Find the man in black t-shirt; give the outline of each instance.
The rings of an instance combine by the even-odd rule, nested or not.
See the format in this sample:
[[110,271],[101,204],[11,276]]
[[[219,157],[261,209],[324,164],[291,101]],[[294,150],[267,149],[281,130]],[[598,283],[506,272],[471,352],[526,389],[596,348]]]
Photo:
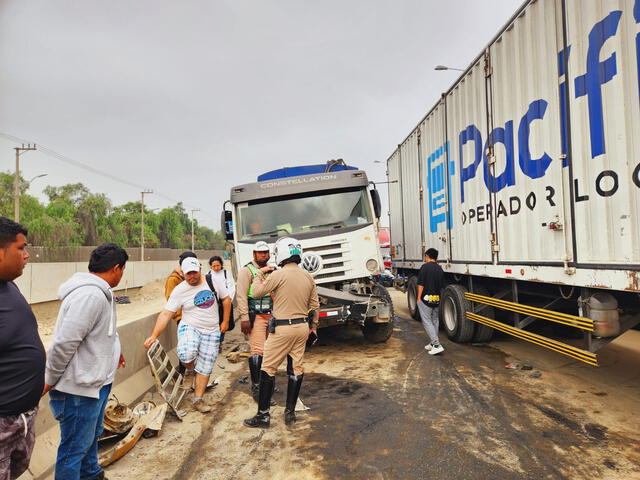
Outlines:
[[440,292],[442,288],[443,280],[443,272],[441,267],[437,264],[438,252],[435,248],[429,248],[425,253],[425,261],[420,270],[418,276],[418,284],[417,303],[422,323],[431,342],[424,347],[431,356],[445,351],[438,339]]
[[13,480],[20,476],[28,467],[35,440],[34,424],[39,401],[44,389],[45,351],[39,336],[36,319],[29,305],[13,281],[21,275],[29,257],[25,248],[27,244],[27,230],[19,224],[0,216],[0,480]]

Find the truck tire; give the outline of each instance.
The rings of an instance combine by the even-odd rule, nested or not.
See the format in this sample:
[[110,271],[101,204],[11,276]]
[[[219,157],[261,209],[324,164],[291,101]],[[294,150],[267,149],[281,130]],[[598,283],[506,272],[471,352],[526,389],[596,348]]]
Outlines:
[[417,321],[421,321],[420,313],[419,312],[417,302],[417,282],[418,280],[416,276],[411,276],[407,283],[407,301],[409,312],[412,318]]
[[[489,342],[492,338],[494,333],[494,329],[483,324],[475,322],[475,328],[472,341],[478,343]],[[495,319],[495,312],[494,307],[480,305],[484,307],[478,314],[486,317],[490,319]],[[489,291],[483,286],[474,287],[476,294],[484,296],[490,296]]]
[[377,323],[366,321],[362,329],[365,339],[373,343],[379,343],[386,342],[390,337],[393,331],[394,323],[394,312],[392,300],[386,288],[379,284],[376,284],[373,289],[375,295],[386,299],[390,307],[390,315],[389,322]]
[[470,302],[464,298],[464,293],[468,291],[465,287],[455,284],[451,284],[444,288],[441,294],[440,313],[440,318],[444,327],[448,337],[453,341],[461,343],[468,342],[473,338],[474,330],[474,322],[466,318],[466,312],[471,310]]

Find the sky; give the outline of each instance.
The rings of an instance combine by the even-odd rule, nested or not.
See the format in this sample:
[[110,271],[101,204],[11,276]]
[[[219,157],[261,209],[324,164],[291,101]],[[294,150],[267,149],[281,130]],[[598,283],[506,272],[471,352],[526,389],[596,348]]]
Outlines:
[[[260,173],[286,166],[323,163],[337,157],[366,171],[371,181],[386,181],[386,159],[456,79],[460,71],[433,71],[436,64],[465,69],[521,5],[521,0],[327,0],[321,1],[281,0],[115,0],[0,0],[0,171],[14,171],[16,142],[3,134],[36,143],[67,158],[91,167],[92,172],[38,150],[21,155],[21,169],[26,180],[47,173],[34,181],[29,192],[43,198],[41,191],[45,186],[81,182],[94,192],[107,194],[116,205],[139,200],[142,187],[155,191],[144,198],[149,208],[164,208],[181,200],[202,224],[219,230],[221,209],[233,185],[253,182]],[[382,184],[383,212],[388,212],[386,186]]]

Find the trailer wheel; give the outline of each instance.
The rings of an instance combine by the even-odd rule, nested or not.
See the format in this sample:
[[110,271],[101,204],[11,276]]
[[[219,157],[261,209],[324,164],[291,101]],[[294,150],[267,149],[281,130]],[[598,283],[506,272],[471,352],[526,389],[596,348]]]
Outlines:
[[[489,342],[492,338],[494,333],[494,329],[483,324],[475,322],[475,330],[472,339],[473,342]],[[484,307],[478,314],[486,317],[490,319],[495,319],[495,312],[494,307],[484,305],[480,305]],[[478,295],[486,296],[490,296],[488,290],[483,286],[473,287]]]
[[471,310],[470,302],[464,298],[464,293],[468,291],[465,287],[455,284],[451,284],[444,288],[441,294],[440,315],[443,324],[448,337],[452,340],[461,343],[468,342],[472,339],[474,332],[474,322],[466,318],[466,312]]
[[421,319],[417,303],[417,282],[418,280],[416,276],[411,276],[407,283],[407,301],[409,312],[412,318],[417,321],[421,321]]
[[393,331],[394,323],[394,312],[392,300],[386,288],[379,284],[375,284],[373,288],[374,295],[384,298],[390,306],[390,317],[388,322],[381,323],[377,323],[366,321],[362,329],[365,339],[373,343],[379,343],[386,342],[390,337]]

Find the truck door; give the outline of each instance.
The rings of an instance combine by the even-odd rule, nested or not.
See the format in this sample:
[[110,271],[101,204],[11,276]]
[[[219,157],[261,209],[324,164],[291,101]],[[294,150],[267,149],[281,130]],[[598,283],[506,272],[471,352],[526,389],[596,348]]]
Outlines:
[[484,58],[491,122],[483,154],[483,164],[485,171],[485,183],[492,196],[490,205],[477,205],[475,216],[478,220],[489,217],[493,223],[494,256],[502,264],[559,264],[572,254],[566,231],[570,227],[567,189],[569,181],[563,159],[561,143],[560,100],[558,76],[558,51],[562,50],[562,40],[560,2],[534,2],[526,9],[490,48]]

